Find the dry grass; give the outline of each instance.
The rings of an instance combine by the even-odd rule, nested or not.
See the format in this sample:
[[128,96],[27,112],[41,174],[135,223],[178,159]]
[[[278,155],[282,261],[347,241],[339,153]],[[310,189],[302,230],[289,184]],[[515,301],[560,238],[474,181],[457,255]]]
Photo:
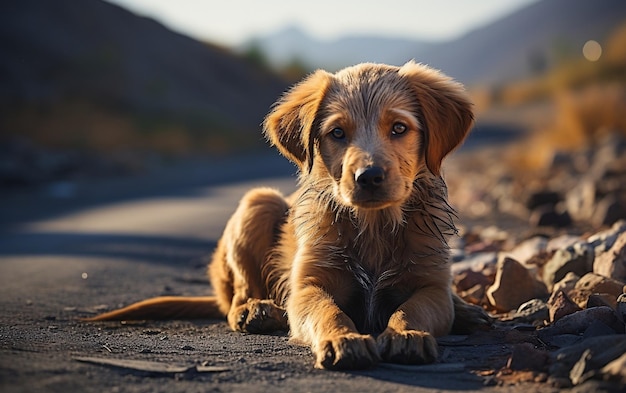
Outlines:
[[569,152],[592,147],[603,137],[610,133],[621,133],[626,135],[626,23],[615,31],[603,44],[603,54],[599,61],[593,62],[582,59],[561,64],[542,77],[535,78],[505,86],[498,91],[497,99],[483,100],[506,108],[519,107],[533,103],[541,102],[548,107],[554,107],[549,119],[544,119],[542,126],[537,126],[524,141],[512,147],[508,159],[511,169],[521,171],[534,171],[547,169],[557,152]]
[[186,126],[183,121],[172,119],[159,119],[156,115],[147,120],[134,115],[106,109],[105,107],[85,102],[67,101],[50,105],[40,106],[31,105],[4,112],[0,118],[0,126],[5,134],[23,136],[41,146],[46,146],[51,148],[89,150],[104,153],[119,151],[152,151],[166,155],[175,156],[199,153],[208,153],[221,154],[230,152],[234,149],[245,149],[261,143],[242,132],[208,124],[197,124],[192,127]]
[[626,135],[626,86],[615,83],[606,85],[592,85],[577,91],[564,91],[557,94],[555,98],[556,107],[553,125],[533,131],[526,140],[513,147],[509,156],[511,167],[518,170],[541,170],[549,166],[556,152],[570,152],[593,146],[603,137],[611,133],[621,133]]

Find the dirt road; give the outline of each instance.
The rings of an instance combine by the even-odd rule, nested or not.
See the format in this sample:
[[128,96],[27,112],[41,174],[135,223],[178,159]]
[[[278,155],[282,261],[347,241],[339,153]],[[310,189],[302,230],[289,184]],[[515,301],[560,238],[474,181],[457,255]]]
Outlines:
[[[266,336],[249,335],[231,332],[223,321],[115,323],[82,323],[79,318],[147,297],[167,294],[202,295],[211,291],[205,276],[206,260],[241,195],[250,187],[261,184],[275,186],[288,193],[294,186],[293,167],[274,156],[268,158],[253,157],[240,166],[240,160],[224,159],[187,167],[180,167],[145,177],[74,185],[73,192],[60,200],[45,193],[3,196],[0,246],[0,392],[193,392],[197,391],[290,392],[438,391],[443,390],[482,391],[523,391],[525,386],[509,387],[489,386],[488,370],[503,367],[510,352],[509,332],[499,331],[470,336],[452,336],[441,338],[441,361],[434,365],[406,367],[383,365],[371,370],[352,372],[331,372],[313,369],[313,356],[308,348],[290,343],[286,335]],[[533,390],[551,388],[533,385]]]

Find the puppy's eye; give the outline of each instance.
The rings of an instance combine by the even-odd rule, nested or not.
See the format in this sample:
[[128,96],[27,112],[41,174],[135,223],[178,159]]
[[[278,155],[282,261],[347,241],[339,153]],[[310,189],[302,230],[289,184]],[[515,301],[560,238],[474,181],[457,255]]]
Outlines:
[[344,139],[345,137],[345,133],[343,129],[339,128],[335,128],[331,131],[331,135],[336,139]]
[[398,135],[402,134],[407,131],[407,127],[405,124],[398,122],[396,124],[395,122],[392,128],[392,135]]

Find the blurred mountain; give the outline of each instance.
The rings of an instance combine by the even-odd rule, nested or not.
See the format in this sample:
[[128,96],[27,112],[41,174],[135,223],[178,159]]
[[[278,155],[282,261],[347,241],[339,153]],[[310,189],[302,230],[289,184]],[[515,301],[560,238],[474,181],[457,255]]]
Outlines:
[[411,59],[415,51],[425,50],[431,47],[432,43],[415,39],[389,38],[377,36],[353,36],[343,37],[336,40],[319,40],[312,37],[299,28],[292,26],[268,35],[255,38],[245,43],[237,50],[243,53],[252,49],[261,51],[273,67],[280,68],[285,66],[294,61],[307,65],[310,69],[321,68],[334,71],[347,66],[363,62],[377,62],[393,64],[401,64]]
[[458,39],[434,46],[427,50],[415,49],[416,59],[441,69],[463,82],[469,84],[485,83],[490,84],[499,83],[531,76],[544,71],[560,62],[582,57],[582,47],[587,40],[594,40],[601,42],[621,23],[626,22],[626,0],[542,0],[528,6],[491,24],[471,32]]
[[10,127],[21,128],[26,121],[24,117],[41,117],[60,108],[94,108],[111,116],[121,116],[130,128],[139,127],[141,132],[151,133],[152,123],[165,122],[168,126],[196,133],[230,134],[253,130],[259,140],[259,125],[272,103],[286,86],[286,82],[266,70],[260,69],[225,49],[197,41],[172,31],[153,20],[137,16],[115,5],[99,0],[8,0],[0,2],[0,113],[5,119],[23,111],[22,119],[2,123],[2,134]]
[[580,57],[582,47],[587,40],[593,39],[600,42],[621,22],[626,21],[626,0],[541,0],[490,24],[451,41],[443,42],[427,42],[418,40],[385,38],[371,36],[349,37],[331,41],[315,40],[297,28],[289,28],[267,36],[260,37],[247,43],[244,48],[256,47],[262,50],[272,65],[280,67],[295,59],[315,68],[319,67],[333,70],[363,61],[382,62],[399,65],[411,59],[429,64],[440,69],[467,84],[490,83],[501,83],[513,79],[518,79],[542,72],[559,62],[575,56]]

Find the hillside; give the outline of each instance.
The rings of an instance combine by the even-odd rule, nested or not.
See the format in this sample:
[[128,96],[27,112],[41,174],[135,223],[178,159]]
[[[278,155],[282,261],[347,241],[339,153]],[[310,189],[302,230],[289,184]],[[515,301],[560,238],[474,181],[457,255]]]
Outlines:
[[622,22],[626,20],[626,2],[619,0],[543,0],[533,4],[515,13],[453,41],[440,44],[425,51],[416,48],[415,52],[419,60],[440,68],[465,83],[472,84],[488,83],[489,84],[500,83],[531,76],[533,72],[540,72],[561,61],[581,57],[581,49],[586,41],[592,39],[600,42]]
[[[0,3],[0,16],[0,107],[2,134],[24,132],[35,135],[35,139],[53,139],[50,128],[76,134],[65,139],[87,139],[96,134],[109,133],[120,134],[118,145],[142,145],[153,133],[160,132],[183,134],[186,146],[209,143],[205,137],[210,134],[222,141],[244,133],[258,139],[259,125],[272,102],[286,88],[286,83],[277,77],[248,63],[225,49],[209,45],[171,31],[153,20],[137,16],[119,7],[100,0],[11,0]],[[106,130],[93,129],[92,119],[111,124]],[[81,116],[89,118],[81,122]],[[48,126],[48,130],[36,129]]]
[[348,36],[333,40],[318,40],[309,35],[298,27],[292,26],[280,30],[274,33],[253,39],[241,46],[238,51],[245,52],[251,48],[255,47],[263,52],[271,65],[280,68],[295,60],[307,65],[310,69],[321,68],[332,70],[337,70],[350,65],[365,62],[380,62],[394,64],[401,64],[412,58],[412,53],[416,50],[425,50],[433,45],[432,43],[418,40],[372,36]]
[[483,83],[493,84],[526,77],[534,73],[541,72],[555,64],[575,56],[580,57],[580,50],[586,41],[592,39],[601,41],[626,18],[626,2],[619,0],[541,0],[490,24],[451,41],[443,42],[425,42],[417,38],[399,39],[362,36],[346,37],[332,41],[317,40],[292,27],[251,41],[248,45],[254,44],[263,50],[274,66],[280,66],[296,58],[313,68],[318,67],[336,69],[363,61],[381,62],[401,64],[410,59],[433,65],[463,82],[472,85]]

